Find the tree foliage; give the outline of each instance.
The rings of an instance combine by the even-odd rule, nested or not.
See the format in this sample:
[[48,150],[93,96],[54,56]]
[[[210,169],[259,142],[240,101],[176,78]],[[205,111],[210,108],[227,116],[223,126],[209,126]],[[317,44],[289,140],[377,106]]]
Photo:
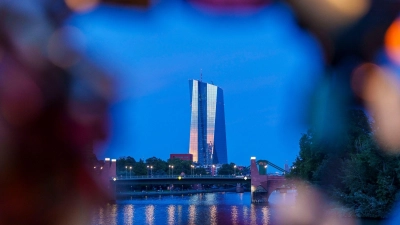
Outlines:
[[340,201],[353,210],[355,214],[360,217],[381,218],[386,217],[395,200],[396,194],[400,188],[400,169],[399,156],[385,154],[375,140],[368,119],[362,110],[350,110],[347,114],[347,126],[342,130],[340,137],[328,138],[312,129],[305,134],[303,134],[299,141],[300,151],[298,156],[293,164],[289,177],[296,177],[310,182],[316,185],[323,186],[322,190],[326,190],[328,194]]
[[234,168],[235,164],[233,163],[229,163],[231,164],[222,164],[220,168],[218,170],[218,175],[231,175],[235,173]]
[[205,168],[199,167],[197,168],[195,168],[194,171],[194,175],[206,175],[207,174],[207,170]]
[[152,174],[155,175],[166,175],[168,172],[168,163],[163,160],[155,157],[151,157],[151,158],[146,159],[146,164],[150,167],[154,167],[151,169],[149,169],[151,173],[152,170]]
[[182,160],[178,158],[174,158],[172,159],[168,159],[168,164],[174,166],[174,168],[173,170],[175,175],[186,174],[186,175],[190,175],[191,173],[191,165],[194,164],[190,161],[184,160]]

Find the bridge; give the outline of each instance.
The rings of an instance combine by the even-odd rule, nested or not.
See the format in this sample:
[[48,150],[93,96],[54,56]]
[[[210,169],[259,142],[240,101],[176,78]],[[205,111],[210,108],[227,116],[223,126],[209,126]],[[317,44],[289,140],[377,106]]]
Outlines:
[[158,184],[199,184],[197,183],[206,184],[235,184],[239,183],[244,184],[250,184],[251,180],[251,176],[243,176],[221,175],[212,176],[206,175],[194,175],[178,176],[158,175],[156,176],[136,176],[129,178],[120,178],[115,181],[118,185],[134,185],[153,184],[157,185]]
[[196,176],[170,176],[139,176],[128,178],[116,179],[114,183],[116,190],[114,191],[118,192],[130,190],[134,187],[141,186],[146,186],[147,190],[147,186],[158,187],[162,189],[170,190],[174,188],[181,187],[186,189],[190,189],[195,190],[204,190],[205,187],[210,187],[210,185],[219,185],[235,187],[237,192],[243,192],[243,186],[245,185],[250,186],[251,182],[251,178],[246,176],[231,176],[227,175],[213,176],[201,175],[203,176],[194,175]]
[[270,165],[285,173],[285,170],[266,160],[259,160],[259,167],[257,169],[258,164],[256,161],[256,157],[251,157],[251,199],[252,203],[257,203],[268,202],[268,199],[271,193],[276,190],[281,190],[283,191],[287,189],[286,184],[286,180],[284,176],[260,174],[259,168],[261,167]]
[[116,178],[116,167],[115,160],[111,160],[111,162],[106,161],[101,178],[104,181],[108,181],[106,188],[110,194],[111,200],[116,200],[116,193],[132,190],[132,187],[139,185],[148,187],[146,185],[159,187],[162,186],[167,186],[169,190],[174,187],[188,185],[193,189],[200,190],[204,189],[204,185],[232,185],[232,187],[236,186],[236,192],[243,192],[245,186],[250,184],[251,198],[252,203],[268,202],[268,199],[271,193],[276,190],[286,190],[286,180],[284,176],[270,175],[260,173],[259,168],[263,168],[263,166],[271,165],[281,171],[285,170],[266,160],[261,160],[257,163],[255,157],[251,157],[251,176],[243,176],[221,175],[212,176],[208,175],[200,175],[172,176],[168,175],[160,176],[135,176],[127,178]]

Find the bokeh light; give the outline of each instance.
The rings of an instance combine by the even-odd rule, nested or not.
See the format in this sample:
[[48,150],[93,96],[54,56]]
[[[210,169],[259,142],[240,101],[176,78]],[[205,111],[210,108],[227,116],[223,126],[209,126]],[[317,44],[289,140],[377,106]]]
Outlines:
[[76,12],[80,12],[81,13],[86,12],[92,10],[99,4],[99,0],[65,0],[66,5],[72,10]]
[[294,0],[288,0],[292,4],[299,14],[299,16],[303,19],[308,23],[319,29],[324,30],[334,30],[343,28],[348,25],[355,22],[363,16],[368,11],[371,4],[370,0],[356,0],[352,1],[340,0],[304,0],[300,1]]
[[352,87],[355,93],[364,100],[366,106],[374,121],[372,125],[378,140],[383,148],[394,152],[396,148],[400,147],[400,141],[397,136],[400,132],[400,86],[399,81],[396,77],[390,70],[371,63],[366,63],[355,69],[352,76]]
[[391,25],[387,31],[385,37],[385,48],[386,52],[389,57],[395,64],[400,65],[400,19],[396,19]]

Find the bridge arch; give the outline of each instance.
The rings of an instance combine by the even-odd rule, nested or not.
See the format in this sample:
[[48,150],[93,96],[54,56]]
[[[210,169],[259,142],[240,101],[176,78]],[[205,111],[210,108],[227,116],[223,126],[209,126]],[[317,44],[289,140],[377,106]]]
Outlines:
[[251,157],[251,201],[254,203],[264,202],[268,202],[268,199],[272,192],[278,189],[283,188],[286,182],[286,180],[284,176],[278,176],[272,175],[260,174],[258,169],[257,167],[257,163],[255,157]]

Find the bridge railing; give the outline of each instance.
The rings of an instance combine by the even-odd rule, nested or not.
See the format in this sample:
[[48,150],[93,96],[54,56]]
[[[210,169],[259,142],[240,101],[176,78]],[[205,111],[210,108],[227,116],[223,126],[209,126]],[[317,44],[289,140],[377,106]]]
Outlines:
[[167,178],[171,178],[178,179],[179,177],[184,178],[213,178],[217,179],[222,178],[245,178],[243,177],[251,178],[251,176],[246,176],[228,175],[213,175],[215,176],[209,175],[183,175],[185,176],[177,175],[144,175],[140,176],[124,176],[118,177],[119,180],[132,179],[154,179]]

